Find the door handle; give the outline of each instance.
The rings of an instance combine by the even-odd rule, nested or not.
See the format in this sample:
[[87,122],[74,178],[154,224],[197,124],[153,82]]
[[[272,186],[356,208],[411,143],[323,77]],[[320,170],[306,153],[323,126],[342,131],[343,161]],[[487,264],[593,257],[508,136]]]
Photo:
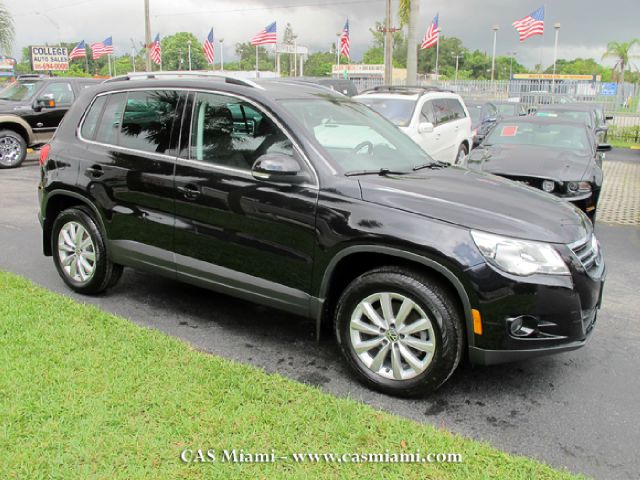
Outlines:
[[86,173],[90,176],[96,178],[101,176],[105,173],[100,165],[94,165],[86,169]]
[[196,185],[192,184],[188,184],[186,185],[177,187],[177,190],[182,193],[185,199],[190,200],[194,200],[200,196],[200,189]]

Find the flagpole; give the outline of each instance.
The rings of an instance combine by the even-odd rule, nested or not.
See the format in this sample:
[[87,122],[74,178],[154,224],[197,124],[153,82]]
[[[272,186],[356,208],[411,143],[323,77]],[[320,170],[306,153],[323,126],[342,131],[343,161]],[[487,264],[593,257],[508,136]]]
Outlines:
[[[85,51],[85,62],[87,74],[90,74],[89,70],[88,55],[86,54],[86,50]],[[86,49],[86,45],[85,48]]]
[[111,61],[111,55],[109,54],[107,55],[108,67],[108,72],[110,78],[112,76]]
[[435,74],[435,80],[438,81],[439,75],[439,38],[440,36],[438,32],[438,36],[436,40],[436,55]]
[[258,54],[259,56],[258,50],[259,46],[257,44],[256,47],[256,79],[259,75],[259,59]]

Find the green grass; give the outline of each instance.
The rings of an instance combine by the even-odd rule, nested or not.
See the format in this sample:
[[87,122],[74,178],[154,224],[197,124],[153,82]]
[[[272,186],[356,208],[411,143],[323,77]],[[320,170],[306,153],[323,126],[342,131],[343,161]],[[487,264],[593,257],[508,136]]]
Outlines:
[[[0,271],[0,452],[0,479],[80,479],[305,478],[530,479],[577,478],[526,458],[508,455],[479,442],[472,441],[428,425],[422,425],[393,416],[348,399],[340,399],[282,377],[194,350],[184,343],[154,330],[140,328],[125,320],[40,288],[20,277]],[[259,452],[273,448],[280,454],[303,452],[445,452],[462,454],[463,464],[343,464],[278,462],[273,464],[183,464],[178,457],[183,448],[238,449]]]
[[606,143],[610,143],[613,147],[618,148],[628,148],[640,146],[638,143],[621,139],[615,138],[609,138]]

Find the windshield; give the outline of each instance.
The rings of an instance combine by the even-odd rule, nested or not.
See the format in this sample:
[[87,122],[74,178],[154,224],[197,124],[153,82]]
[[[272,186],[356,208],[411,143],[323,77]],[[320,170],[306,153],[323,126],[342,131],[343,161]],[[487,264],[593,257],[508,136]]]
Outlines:
[[557,149],[577,150],[585,152],[589,150],[589,142],[585,129],[576,125],[548,124],[530,123],[526,122],[510,123],[504,123],[498,124],[485,140],[484,145],[532,145],[550,147]]
[[473,125],[480,123],[482,111],[482,106],[476,105],[478,106],[472,105],[467,105],[470,117]]
[[415,143],[406,135],[392,124],[365,106],[350,100],[327,96],[323,98],[287,100],[281,100],[283,107],[294,116],[325,150],[329,157],[345,172],[383,169],[409,171],[416,166],[431,162],[431,158]]
[[507,104],[498,104],[497,107],[498,111],[502,114],[508,116],[517,115],[517,111],[515,105]]
[[17,81],[12,83],[2,90],[0,92],[0,100],[19,101],[26,101],[32,98],[39,88],[41,82],[36,80],[30,80],[28,81]]
[[407,126],[410,124],[415,105],[415,99],[399,99],[395,98],[391,99],[387,98],[362,97],[355,99],[358,101],[368,106],[382,115],[398,126]]
[[558,110],[554,111],[538,110],[534,116],[542,117],[555,118],[580,122],[584,123],[586,125],[591,126],[591,117],[589,113],[590,112],[582,111]]

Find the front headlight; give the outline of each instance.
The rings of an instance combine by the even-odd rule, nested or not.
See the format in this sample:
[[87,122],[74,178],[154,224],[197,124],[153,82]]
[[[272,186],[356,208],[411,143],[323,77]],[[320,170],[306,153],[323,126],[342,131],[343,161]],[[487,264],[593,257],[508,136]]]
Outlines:
[[536,274],[569,275],[570,273],[567,266],[559,254],[550,244],[539,242],[522,240],[476,231],[470,231],[476,245],[486,260],[501,270],[514,275],[525,276]]

